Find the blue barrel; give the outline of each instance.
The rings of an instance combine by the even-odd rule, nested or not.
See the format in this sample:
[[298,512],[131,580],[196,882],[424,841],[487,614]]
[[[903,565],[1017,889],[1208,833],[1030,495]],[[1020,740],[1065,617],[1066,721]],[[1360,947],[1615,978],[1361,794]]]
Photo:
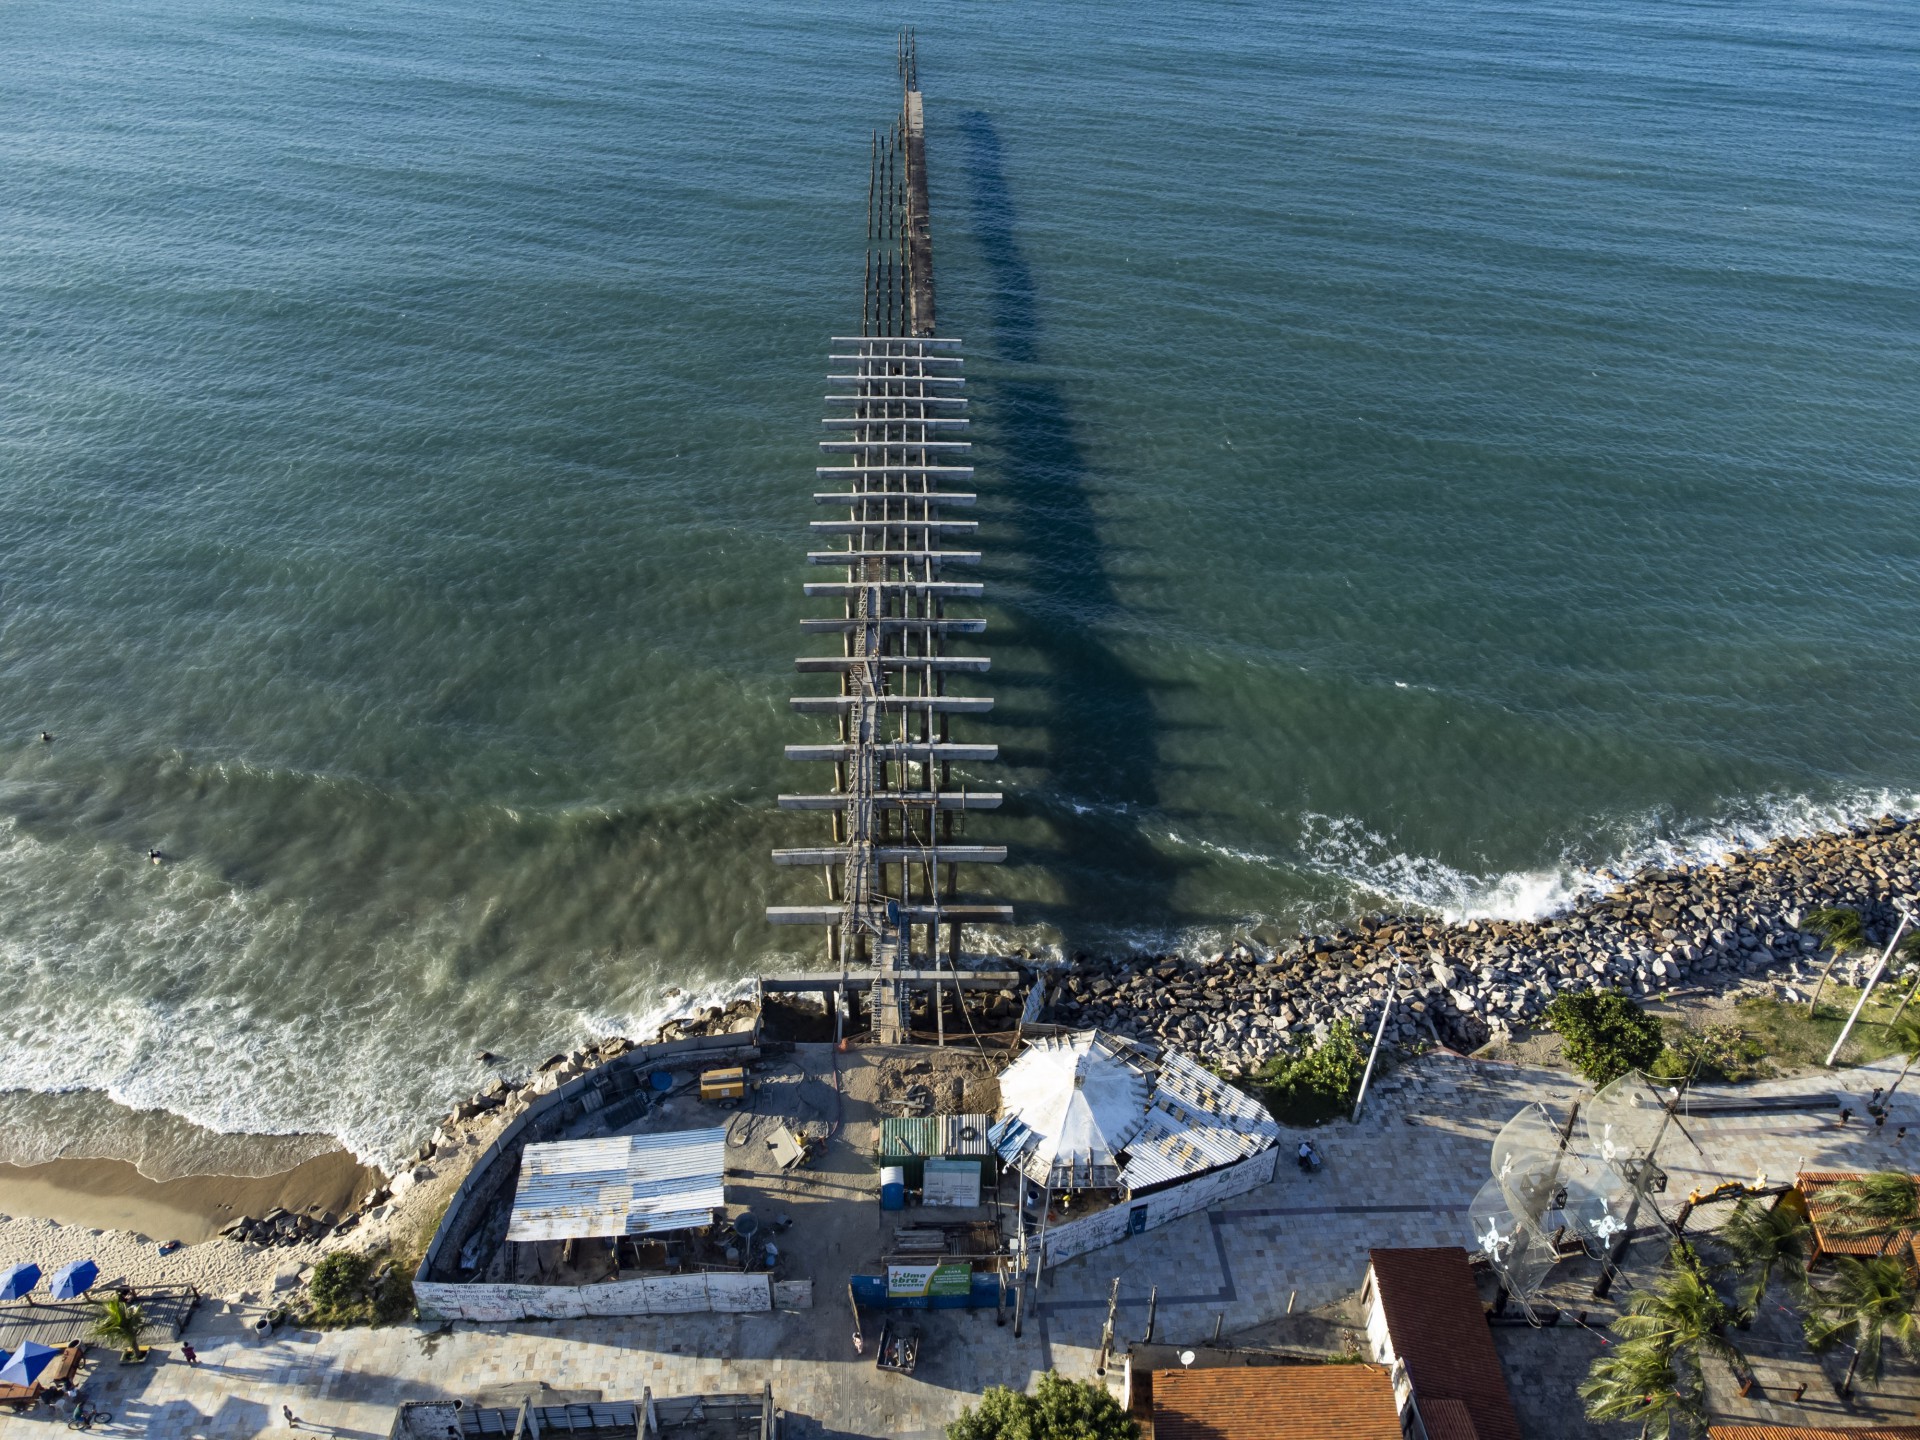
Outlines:
[[881,1205],[883,1210],[904,1210],[906,1186],[904,1166],[888,1166],[881,1169]]
[[672,1089],[673,1079],[670,1072],[663,1070],[656,1070],[649,1076],[649,1082],[653,1092],[664,1093]]

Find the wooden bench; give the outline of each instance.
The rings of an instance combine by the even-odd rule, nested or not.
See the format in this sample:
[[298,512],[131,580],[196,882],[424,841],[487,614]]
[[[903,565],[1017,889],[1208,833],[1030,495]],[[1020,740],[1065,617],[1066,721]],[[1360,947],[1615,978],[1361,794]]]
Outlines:
[[87,1348],[83,1342],[75,1341],[64,1348],[59,1356],[49,1366],[40,1383],[46,1387],[63,1390],[72,1383],[80,1368],[85,1356]]

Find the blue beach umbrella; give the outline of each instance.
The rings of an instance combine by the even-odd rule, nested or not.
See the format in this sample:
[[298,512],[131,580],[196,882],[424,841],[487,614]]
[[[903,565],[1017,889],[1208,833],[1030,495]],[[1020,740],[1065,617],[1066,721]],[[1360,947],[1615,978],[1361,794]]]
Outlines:
[[0,1273],[0,1300],[18,1299],[28,1294],[38,1282],[42,1271],[38,1266],[30,1262],[21,1262]]
[[93,1288],[99,1273],[97,1264],[89,1258],[67,1264],[56,1271],[50,1282],[51,1296],[56,1300],[70,1300],[84,1294]]
[[61,1353],[58,1348],[27,1340],[0,1368],[0,1383],[24,1386],[32,1385],[39,1375],[54,1358]]

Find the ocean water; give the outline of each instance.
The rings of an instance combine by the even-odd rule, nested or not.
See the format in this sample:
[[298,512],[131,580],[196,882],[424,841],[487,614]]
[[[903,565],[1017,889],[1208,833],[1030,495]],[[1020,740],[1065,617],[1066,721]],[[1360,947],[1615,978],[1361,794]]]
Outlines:
[[245,1163],[215,1133],[337,1137],[373,1161],[396,1155],[481,1078],[481,1047],[528,1061],[771,966],[807,963],[814,937],[764,926],[761,907],[812,894],[765,852],[823,832],[772,803],[810,778],[779,751],[821,727],[789,712],[827,338],[857,315],[867,138],[896,108],[892,25],[919,26],[942,330],[968,339],[997,712],[968,733],[1002,743],[1008,808],[967,828],[1015,847],[994,885],[1028,923],[996,944],[1201,946],[1390,907],[1537,914],[1619,866],[1911,806],[1920,787],[1919,356],[1919,18],[1899,3],[1077,4],[503,3],[499,0],[136,0],[106,8],[15,0],[0,65],[0,1083],[0,1158],[119,1152],[162,1174]]

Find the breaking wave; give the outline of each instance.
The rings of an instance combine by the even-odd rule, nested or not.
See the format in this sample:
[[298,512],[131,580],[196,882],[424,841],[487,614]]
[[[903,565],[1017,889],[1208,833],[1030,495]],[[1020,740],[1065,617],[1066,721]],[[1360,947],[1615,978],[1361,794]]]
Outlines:
[[[510,1031],[518,1067],[606,1034],[646,1037],[664,1022],[740,996],[749,982],[655,972],[653,982],[612,989],[603,1007],[527,1005],[483,1030],[472,1007],[428,1023],[383,981],[372,984],[394,1007],[390,1015],[279,1012],[259,998],[211,992],[204,966],[240,966],[287,951],[289,917],[256,895],[223,887],[214,895],[181,869],[160,882],[177,892],[124,927],[73,921],[76,896],[66,894],[58,917],[26,893],[58,858],[10,822],[0,826],[0,899],[34,922],[0,939],[0,973],[25,997],[0,1045],[0,1162],[31,1164],[72,1156],[128,1160],[156,1181],[189,1174],[272,1175],[341,1144],[364,1162],[389,1169],[454,1101],[476,1090],[489,1074],[474,1051]],[[1303,815],[1295,845],[1257,850],[1166,832],[1169,847],[1200,849],[1227,862],[1310,879],[1308,908],[1176,927],[1116,927],[1098,937],[1103,948],[1203,955],[1245,938],[1260,946],[1302,929],[1326,928],[1370,910],[1408,909],[1445,917],[1531,919],[1553,914],[1645,868],[1716,861],[1732,850],[1920,810],[1920,794],[1860,789],[1831,799],[1776,795],[1732,806],[1713,818],[1681,824],[1659,813],[1605,821],[1549,864],[1530,869],[1479,871],[1411,853],[1354,818]],[[969,945],[989,955],[1021,950],[1041,960],[1062,958],[1054,936],[1024,930],[970,933]],[[412,953],[458,950],[462,931],[428,923],[408,940]]]
[[1483,918],[1531,920],[1562,912],[1583,899],[1604,893],[1646,867],[1666,868],[1717,862],[1733,851],[1760,847],[1775,839],[1844,830],[1884,815],[1907,816],[1920,808],[1920,793],[1860,789],[1822,800],[1802,795],[1767,796],[1730,806],[1713,818],[1682,822],[1657,812],[1597,823],[1590,840],[1567,846],[1552,864],[1532,869],[1477,873],[1430,857],[1410,855],[1357,820],[1314,814],[1303,816],[1301,836],[1304,869],[1342,884],[1360,905],[1385,903],[1426,911],[1452,921]]

